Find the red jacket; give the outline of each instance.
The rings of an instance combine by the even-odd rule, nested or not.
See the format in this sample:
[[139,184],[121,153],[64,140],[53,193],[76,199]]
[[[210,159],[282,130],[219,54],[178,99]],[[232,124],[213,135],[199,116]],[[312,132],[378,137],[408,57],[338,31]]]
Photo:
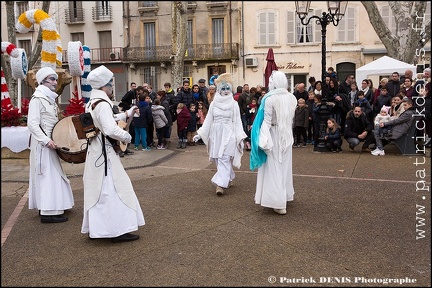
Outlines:
[[177,131],[182,131],[186,129],[187,129],[189,121],[191,117],[191,115],[187,107],[185,106],[184,106],[180,113],[177,114]]

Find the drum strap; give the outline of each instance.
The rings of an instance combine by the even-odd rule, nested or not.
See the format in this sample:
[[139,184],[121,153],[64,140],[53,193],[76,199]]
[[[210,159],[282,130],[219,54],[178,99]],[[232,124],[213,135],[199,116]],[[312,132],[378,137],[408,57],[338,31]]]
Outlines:
[[105,163],[105,176],[107,176],[107,157],[105,143],[105,135],[102,134],[102,152],[104,157]]

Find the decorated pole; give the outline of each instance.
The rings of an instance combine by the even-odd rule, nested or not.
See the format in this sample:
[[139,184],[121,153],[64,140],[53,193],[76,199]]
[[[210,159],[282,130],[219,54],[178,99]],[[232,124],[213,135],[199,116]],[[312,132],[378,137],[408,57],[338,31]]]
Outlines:
[[84,66],[84,73],[81,78],[81,88],[82,96],[84,99],[85,104],[89,101],[91,93],[92,88],[87,78],[88,75],[91,70],[91,55],[89,46],[83,45],[82,50],[83,48]]
[[[1,67],[1,113],[2,127],[6,122],[12,126],[18,126],[19,122],[18,118],[20,114],[20,109],[14,107],[11,101],[3,69]],[[11,58],[11,68],[13,77],[19,77],[27,72],[27,64],[26,57],[24,51],[24,56],[22,55],[20,50],[13,44],[9,42],[1,42],[1,54],[8,54]],[[21,65],[18,67],[12,59],[18,58],[19,57],[23,57],[25,65]],[[20,97],[21,91],[18,91],[19,96],[18,107],[22,106]],[[20,82],[19,85],[20,88]]]
[[72,90],[76,87],[78,95],[78,99],[81,99],[81,88],[80,79],[84,72],[84,61],[83,50],[82,45],[80,41],[70,41],[68,44],[68,58],[69,70],[72,77]]
[[33,9],[25,12],[20,15],[16,24],[16,28],[19,33],[26,33],[30,30],[34,23],[39,24],[42,30],[42,44],[41,63],[41,67],[50,67],[55,70],[57,66],[62,68],[62,52],[61,39],[56,29],[55,21],[44,11],[39,9]]
[[28,65],[27,58],[25,50],[21,48],[17,48],[17,49],[19,53],[18,57],[12,58],[11,57],[12,76],[16,79],[18,80],[18,111],[21,112],[22,101],[22,97],[21,80],[26,78],[27,73],[28,69]]

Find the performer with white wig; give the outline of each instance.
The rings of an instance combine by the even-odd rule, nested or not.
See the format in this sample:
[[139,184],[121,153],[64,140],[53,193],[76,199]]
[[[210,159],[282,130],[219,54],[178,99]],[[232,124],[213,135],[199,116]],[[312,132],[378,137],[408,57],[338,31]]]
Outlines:
[[241,158],[243,154],[244,140],[247,136],[243,130],[238,103],[233,99],[233,84],[231,74],[225,73],[219,76],[215,81],[217,90],[214,99],[211,103],[206,117],[202,126],[197,132],[193,139],[196,143],[201,138],[206,145],[210,161],[216,163],[217,171],[210,181],[216,186],[216,194],[219,196],[223,195],[224,189],[229,187],[231,182],[235,177],[233,167],[239,169],[241,165]]
[[253,124],[251,135],[251,143],[250,166],[251,171],[258,168],[255,203],[265,207],[273,208],[274,211],[279,214],[286,214],[286,209],[287,201],[293,201],[294,197],[293,179],[292,172],[292,146],[293,142],[292,127],[295,110],[297,104],[296,97],[287,90],[288,86],[287,78],[283,72],[274,70],[269,80],[269,91],[263,98]]

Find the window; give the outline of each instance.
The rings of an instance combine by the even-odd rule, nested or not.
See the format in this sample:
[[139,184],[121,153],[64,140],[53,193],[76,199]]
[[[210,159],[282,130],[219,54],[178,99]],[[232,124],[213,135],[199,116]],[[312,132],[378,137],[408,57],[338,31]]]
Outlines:
[[28,58],[30,54],[31,55],[32,48],[31,45],[31,40],[18,40],[18,47],[24,49],[26,53],[26,54]]
[[[299,44],[321,42],[321,26],[316,24],[316,19],[312,19],[307,25],[303,25],[295,12],[287,11],[287,44]],[[320,9],[314,10],[310,9],[310,15],[315,15],[321,17],[322,13]]]
[[29,8],[28,1],[16,1],[15,4],[15,13],[16,23],[18,20],[18,18],[20,15],[28,10],[29,10]]
[[82,1],[69,1],[69,9],[66,10],[66,23],[83,22],[84,20],[84,11],[82,7]]
[[396,31],[396,25],[394,16],[389,6],[387,5],[383,6],[382,6],[380,10],[380,13],[384,22],[390,30],[393,35],[395,35]]
[[140,6],[145,7],[152,7],[157,6],[156,3],[156,1],[141,1],[139,2],[143,4],[140,4]]
[[148,60],[156,57],[156,37],[155,24],[154,22],[150,22],[148,23],[144,23],[144,37],[145,41],[144,45],[145,51],[145,58]]
[[99,31],[98,34],[99,38],[100,50],[99,61],[110,61],[110,55],[112,51],[112,38],[111,31]]
[[157,67],[153,66],[147,66],[143,68],[144,76],[143,74],[144,82],[142,83],[147,83],[153,87],[152,91],[157,91],[157,86],[158,80],[157,76],[160,72],[161,71],[157,71]]
[[258,13],[258,45],[273,45],[277,44],[277,22],[278,24],[277,16],[277,12],[273,11],[263,11]]
[[96,1],[96,12],[95,10],[94,20],[111,20],[111,8],[109,4],[109,1]]
[[80,41],[84,46],[83,42],[84,44],[84,32],[81,32],[77,33],[71,33],[71,41]]
[[187,25],[187,47],[188,47],[186,56],[189,57],[193,57],[194,52],[193,41],[193,22],[192,20],[188,20]]
[[356,13],[356,9],[351,7],[347,7],[345,15],[343,17],[339,23],[337,27],[337,42],[352,42],[356,41],[357,37],[356,36],[356,24],[355,26],[356,21],[355,17]]
[[212,20],[212,27],[213,37],[212,42],[213,40],[213,48],[214,56],[219,56],[223,53],[224,33],[224,19],[222,18],[215,18],[213,19]]

